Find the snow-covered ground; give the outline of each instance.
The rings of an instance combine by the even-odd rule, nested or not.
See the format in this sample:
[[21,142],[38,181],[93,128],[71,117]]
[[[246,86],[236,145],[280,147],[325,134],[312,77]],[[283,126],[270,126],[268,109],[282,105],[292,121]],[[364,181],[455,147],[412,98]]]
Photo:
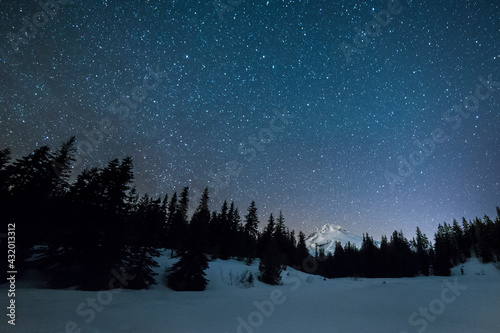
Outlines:
[[[251,266],[232,260],[211,262],[206,274],[210,282],[205,292],[176,292],[169,289],[161,282],[150,290],[118,290],[102,292],[87,292],[71,290],[49,290],[30,288],[28,282],[19,281],[16,293],[16,327],[8,325],[5,314],[0,326],[0,332],[18,332],[57,333],[61,332],[82,333],[140,332],[149,333],[161,332],[176,333],[236,333],[377,332],[500,332],[500,271],[492,264],[484,265],[473,259],[464,264],[464,275],[460,275],[460,266],[453,269],[453,277],[427,277],[392,279],[337,279],[327,280],[290,269],[283,273],[284,283],[280,286],[264,285],[256,279],[253,287],[245,289],[235,283],[237,276],[247,270],[257,275],[258,269],[257,261]],[[160,264],[158,280],[162,280],[164,268],[175,262],[165,256],[158,259]],[[7,285],[0,285],[0,293],[7,294]]]

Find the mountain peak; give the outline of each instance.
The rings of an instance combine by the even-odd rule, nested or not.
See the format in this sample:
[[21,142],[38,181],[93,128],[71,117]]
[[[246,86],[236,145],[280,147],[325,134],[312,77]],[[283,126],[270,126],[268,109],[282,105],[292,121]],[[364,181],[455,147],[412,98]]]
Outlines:
[[319,230],[317,230],[321,233],[331,232],[335,230],[342,231],[347,231],[340,226],[341,225],[326,224]]
[[339,225],[329,224],[325,224],[315,232],[311,233],[306,239],[306,245],[310,253],[313,255],[316,253],[316,249],[324,249],[325,253],[334,253],[335,243],[340,242],[344,247],[348,242],[360,249],[364,237],[356,235],[350,233]]

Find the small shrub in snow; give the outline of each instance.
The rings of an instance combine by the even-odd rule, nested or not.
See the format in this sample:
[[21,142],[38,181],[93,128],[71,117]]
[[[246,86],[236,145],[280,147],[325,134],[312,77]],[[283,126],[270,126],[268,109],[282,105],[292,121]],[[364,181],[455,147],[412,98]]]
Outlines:
[[240,274],[235,277],[235,285],[241,288],[248,288],[253,287],[254,278],[252,273],[247,270],[245,270]]

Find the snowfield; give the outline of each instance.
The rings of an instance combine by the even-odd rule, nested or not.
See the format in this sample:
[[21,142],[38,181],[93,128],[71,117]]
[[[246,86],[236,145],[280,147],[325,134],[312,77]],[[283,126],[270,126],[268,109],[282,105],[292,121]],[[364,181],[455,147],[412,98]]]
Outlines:
[[[16,326],[8,325],[5,313],[0,328],[0,332],[74,333],[155,332],[176,333],[236,333],[381,332],[454,332],[500,332],[500,270],[492,264],[485,265],[473,258],[464,265],[464,275],[460,275],[460,266],[454,268],[452,277],[427,277],[392,279],[356,279],[348,278],[327,280],[289,268],[283,272],[283,286],[264,285],[256,279],[253,287],[247,288],[237,283],[237,277],[247,270],[256,275],[258,271],[258,262],[250,266],[234,260],[210,262],[207,277],[210,282],[205,292],[176,292],[169,289],[163,283],[164,269],[175,262],[166,255],[157,259],[161,267],[157,269],[159,283],[150,290],[121,290],[90,292],[71,290],[52,290],[33,288],[29,281],[19,281],[16,293]],[[5,295],[8,287],[3,283],[0,292]]]

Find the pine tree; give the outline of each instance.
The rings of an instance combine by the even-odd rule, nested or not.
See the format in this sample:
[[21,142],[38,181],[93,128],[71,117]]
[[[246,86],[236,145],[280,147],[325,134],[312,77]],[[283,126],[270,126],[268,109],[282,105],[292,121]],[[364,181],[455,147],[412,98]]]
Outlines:
[[435,237],[434,245],[435,259],[434,263],[433,268],[434,275],[443,276],[448,276],[452,273],[450,272],[451,264],[450,262],[451,258],[450,247],[448,237],[446,233],[446,228],[439,224],[438,226],[438,230],[435,234],[434,239]]
[[304,270],[303,264],[305,259],[309,257],[310,255],[306,245],[305,239],[305,235],[301,230],[299,233],[299,238],[297,246],[294,257],[294,267],[299,270]]
[[243,240],[240,234],[241,225],[241,219],[237,207],[236,209],[233,201],[231,204],[228,212],[227,217],[229,228],[229,230],[226,241],[228,244],[228,251],[231,256],[237,256],[237,257],[241,256],[241,246],[240,244]]
[[461,251],[465,256],[466,258],[470,258],[471,256],[471,239],[469,225],[464,216],[462,219],[462,234],[463,236],[459,244]]
[[469,222],[469,233],[471,248],[471,250],[476,257],[480,257],[480,253],[478,245],[478,231],[476,226],[478,221],[477,222],[477,217],[474,223],[470,219]]
[[[68,218],[66,201],[62,200],[67,191],[70,165],[74,159],[74,138],[72,138],[54,153],[51,153],[49,148],[45,146],[39,148],[29,155],[23,157],[8,165],[10,149],[0,150],[0,210],[3,215],[1,220],[10,223],[16,223],[17,239],[17,245],[16,252],[18,269],[29,265],[24,260],[34,254],[34,245],[41,245],[50,246],[61,233],[62,221]],[[50,257],[53,253],[45,247],[37,250],[37,259],[28,261],[31,266],[49,264],[56,259]],[[56,161],[63,165],[62,176],[54,173],[52,165]]]
[[454,250],[456,254],[455,255],[457,263],[460,262],[465,262],[467,256],[466,255],[466,249],[464,249],[464,235],[462,230],[456,219],[453,220],[452,231],[452,237],[453,241],[452,242]]
[[346,261],[347,261],[344,249],[341,244],[340,242],[336,241],[335,243],[335,247],[334,254],[332,260],[332,267],[331,269],[333,273],[333,277],[344,277],[348,276],[347,269],[347,265]]
[[175,219],[175,215],[177,211],[177,194],[175,191],[168,205],[167,210],[166,231],[166,236],[165,247],[171,249],[171,257],[173,257],[173,251],[178,247],[177,240],[177,235],[178,231],[176,229]]
[[493,243],[493,249],[496,255],[496,260],[500,262],[500,207],[496,207],[497,216],[495,220],[493,230],[494,228]]
[[204,291],[209,281],[205,278],[206,274],[204,271],[208,268],[208,260],[199,248],[199,243],[195,240],[191,238],[188,238],[183,252],[180,259],[172,268],[167,271],[171,273],[168,276],[168,286],[172,289],[178,291]]
[[297,243],[296,239],[295,232],[293,229],[288,235],[287,245],[286,256],[287,260],[286,263],[289,267],[295,265],[296,259],[295,260],[296,255]]
[[245,255],[247,259],[247,263],[251,265],[251,263],[255,257],[256,253],[256,244],[258,236],[258,222],[259,224],[257,213],[257,208],[255,202],[256,201],[252,201],[248,209],[248,212],[245,216],[244,235],[245,233]]
[[375,245],[372,237],[367,234],[363,234],[363,240],[360,252],[361,267],[362,271],[361,273],[363,276],[371,278],[379,276],[378,268],[379,254],[379,249]]
[[[196,240],[199,244],[198,246],[200,251],[206,253],[208,250],[208,239],[207,237],[210,220],[210,211],[208,205],[209,197],[208,188],[206,187],[201,197],[199,205],[192,216],[191,221],[189,228],[190,233],[194,234]],[[189,235],[188,237],[193,237],[193,235]]]
[[54,178],[54,174],[51,167],[52,157],[49,147],[42,146],[29,155],[20,158],[6,168],[6,172],[9,176],[8,183],[8,191],[5,206],[5,223],[16,223],[16,259],[18,268],[22,271],[27,264],[25,260],[32,256],[34,245],[44,245],[48,234],[47,226],[51,223],[49,217],[52,210],[50,200],[50,196],[53,191]]
[[187,214],[189,206],[189,187],[184,187],[181,193],[176,212],[181,217],[183,221],[187,221],[188,219]]
[[361,275],[360,274],[360,260],[359,251],[354,244],[352,244],[348,241],[346,245],[344,247],[344,253],[345,259],[344,263],[345,267],[345,271],[347,275],[352,277]]
[[418,226],[416,229],[416,238],[414,242],[415,247],[416,251],[417,263],[417,269],[418,273],[427,276],[430,274],[429,267],[430,269],[429,251],[430,245],[428,239],[426,235],[422,233]]
[[[43,146],[26,156],[20,158],[8,165],[10,149],[1,150],[0,157],[0,206],[3,216],[3,221],[16,224],[16,256],[18,268],[23,271],[26,266],[38,264],[47,257],[47,250],[37,254],[38,260],[24,261],[33,255],[35,245],[46,245],[51,242],[54,234],[59,232],[59,222],[65,206],[60,200],[67,189],[68,171],[73,160],[74,150],[74,138],[72,138],[54,153],[50,153],[50,147]],[[55,174],[52,166],[56,161],[64,165],[63,178]]]
[[278,250],[280,256],[280,260],[282,264],[286,264],[288,261],[288,251],[289,245],[288,247],[289,240],[288,235],[288,231],[285,225],[285,220],[281,210],[279,216],[276,222],[275,228],[273,234],[273,238],[275,239]]
[[259,269],[260,273],[259,280],[267,284],[274,285],[278,285],[281,281],[281,277],[282,265],[280,261],[280,257],[276,243],[273,235],[275,231],[275,224],[273,215],[271,214],[269,218],[268,223],[262,235],[260,245],[262,248],[262,252],[260,258]]
[[454,265],[456,265],[461,262],[465,262],[465,258],[463,254],[460,250],[459,241],[462,236],[462,231],[455,218],[452,224],[447,226],[447,232],[449,236],[450,247],[452,260]]
[[5,170],[10,160],[11,151],[10,148],[5,148],[0,150],[0,171],[1,171]]
[[228,206],[225,200],[221,208],[221,212],[218,218],[220,227],[220,258],[224,260],[228,260],[232,252],[232,241],[231,237],[233,236],[232,227],[231,223],[229,219]]
[[279,216],[276,220],[276,224],[273,236],[274,236],[282,252],[285,252],[286,248],[287,240],[287,230],[285,224],[285,220],[281,210]]
[[69,180],[71,173],[71,164],[75,161],[76,149],[75,145],[76,141],[75,137],[73,136],[58,149],[53,156],[51,163],[53,172],[55,177],[52,178],[54,184],[52,184],[54,193],[51,194],[57,196],[62,196],[69,191]]
[[71,168],[72,164],[75,160],[76,151],[75,144],[75,137],[71,137],[68,141],[63,144],[53,155],[52,162],[52,169],[53,173],[52,182],[52,190],[50,196],[52,213],[45,226],[48,234],[46,247],[39,257],[43,261],[42,265],[49,266],[58,260],[55,256],[58,254],[60,239],[65,237],[65,227],[73,212],[67,195],[70,190],[70,184],[69,180],[71,175]]
[[268,220],[268,223],[264,229],[263,233],[260,236],[258,244],[258,249],[257,256],[261,259],[266,249],[268,243],[272,241],[275,241],[274,237],[275,227],[275,223],[274,218],[272,213],[271,213]]
[[164,218],[164,222],[161,229],[159,239],[160,244],[159,245],[160,248],[166,248],[167,241],[168,215],[168,207],[169,203],[168,198],[168,194],[165,194],[162,201],[161,200],[161,205],[160,209],[162,213]]
[[329,252],[326,257],[325,261],[324,262],[324,270],[322,275],[327,278],[331,278],[335,277],[335,272],[333,256],[331,252]]
[[380,278],[381,277],[389,277],[391,276],[390,272],[389,251],[389,244],[387,238],[388,237],[384,235],[381,237],[381,241],[379,253],[379,269],[378,269]]
[[131,158],[124,158],[121,163],[117,160],[111,160],[106,168],[86,170],[78,176],[76,182],[72,185],[68,194],[68,201],[73,213],[72,217],[65,226],[65,233],[56,246],[59,250],[59,263],[68,276],[64,283],[71,281],[70,285],[74,285],[84,290],[99,290],[106,287],[112,277],[112,271],[120,268],[126,256],[126,238],[124,227],[127,223],[129,212],[128,202],[131,189],[130,185],[133,178]]
[[411,250],[410,245],[407,239],[403,235],[402,231],[394,231],[391,237],[389,245],[389,256],[391,275],[393,277],[409,277],[413,276],[417,274],[415,262],[415,258]]
[[211,254],[213,259],[219,258],[220,254],[220,242],[221,244],[220,230],[219,215],[216,211],[212,211],[209,226],[209,234],[208,238],[209,242],[209,253]]
[[169,287],[177,291],[201,291],[205,289],[208,281],[205,277],[206,275],[204,271],[208,268],[208,260],[204,253],[207,247],[206,232],[210,217],[210,212],[208,208],[208,189],[205,189],[201,199],[200,204],[196,210],[189,226],[188,238],[184,244],[180,260],[169,270],[168,281]]
[[237,254],[238,260],[243,260],[245,253],[245,235],[244,228],[238,208],[235,208],[232,219],[232,227],[234,231],[235,235],[234,242],[233,241],[235,254],[236,256]]
[[[478,239],[479,253],[482,259],[483,263],[493,262],[494,258],[493,253],[494,246],[493,242],[494,238],[494,224],[492,220],[486,215],[484,215],[482,223],[478,223]],[[476,220],[481,221],[480,218]]]
[[172,243],[170,245],[172,249],[179,250],[181,249],[184,241],[187,234],[188,228],[188,219],[187,215],[189,202],[189,187],[184,187],[176,206],[173,215],[172,220],[170,223],[169,235],[169,239]]
[[141,199],[135,207],[131,207],[129,222],[130,233],[127,237],[128,251],[123,263],[124,269],[127,275],[133,277],[126,288],[135,289],[146,289],[157,283],[154,277],[158,274],[153,271],[153,268],[160,267],[154,258],[161,254],[157,247],[161,241],[161,232],[163,228],[165,220],[165,215],[160,203],[160,199],[153,200],[146,194]]
[[435,275],[434,269],[436,266],[436,259],[434,247],[432,243],[430,241],[429,243],[429,274],[431,275]]
[[50,195],[53,189],[53,179],[55,176],[52,169],[52,156],[50,152],[50,148],[46,146],[42,146],[29,155],[16,160],[9,168],[11,178],[9,179],[10,191],[15,195],[31,196],[35,195],[40,199],[46,200]]
[[[100,239],[101,249],[97,251],[101,258],[97,270],[93,270],[98,272],[88,281],[84,281],[84,284],[89,284],[84,289],[101,289],[103,285],[107,286],[108,282],[112,277],[111,271],[118,269],[123,265],[123,261],[127,256],[125,227],[127,221],[129,207],[127,203],[128,196],[134,176],[132,171],[133,166],[131,157],[126,157],[121,162],[117,159],[110,161],[107,167],[103,169],[100,177],[104,192],[102,195],[104,206],[104,210],[101,217],[103,222],[99,227],[101,232]],[[87,264],[96,265],[95,259]]]

